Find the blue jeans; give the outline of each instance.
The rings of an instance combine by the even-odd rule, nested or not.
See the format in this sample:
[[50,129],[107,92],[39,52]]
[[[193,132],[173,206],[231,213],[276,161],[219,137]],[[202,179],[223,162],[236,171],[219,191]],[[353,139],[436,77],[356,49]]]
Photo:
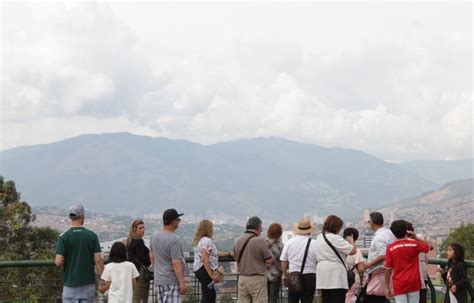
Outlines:
[[70,286],[63,286],[62,301],[64,303],[94,303],[95,299],[96,291],[95,284],[90,284],[86,285],[72,287]]
[[419,291],[413,291],[415,292],[411,292],[403,294],[397,295],[394,297],[396,302],[397,303],[419,303]]

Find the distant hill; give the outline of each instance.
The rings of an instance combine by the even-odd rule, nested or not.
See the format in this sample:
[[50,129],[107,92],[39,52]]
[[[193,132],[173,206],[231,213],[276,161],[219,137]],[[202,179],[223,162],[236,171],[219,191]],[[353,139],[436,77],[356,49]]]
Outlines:
[[473,195],[474,185],[474,179],[465,179],[461,180],[457,180],[446,184],[433,191],[423,193],[423,194],[413,198],[404,199],[391,206],[396,207],[400,209],[405,209],[415,207],[421,207],[424,205],[428,205],[439,206],[446,203],[450,203],[456,199],[463,199],[467,197],[471,197]]
[[399,166],[417,174],[427,180],[440,184],[444,184],[455,180],[459,180],[473,177],[474,165],[474,159],[469,159],[442,161],[410,161],[398,164]]
[[334,213],[345,216],[357,215],[366,207],[376,208],[393,201],[434,189],[439,185],[435,170],[427,169],[426,177],[421,166],[389,163],[361,151],[339,148],[329,148],[277,138],[260,138],[233,141],[206,146],[187,141],[139,136],[127,133],[84,135],[49,144],[22,147],[0,152],[0,174],[15,181],[25,200],[36,206],[54,206],[65,207],[78,200],[92,210],[119,214],[140,215],[149,212],[157,212],[172,206],[189,213],[204,215],[212,213],[225,213],[243,217],[255,214],[276,218],[295,219],[304,213],[317,211],[320,215]]
[[462,224],[474,223],[474,179],[464,179],[451,182],[444,185],[433,191],[425,193],[413,198],[404,199],[398,202],[388,206],[381,210],[385,213],[393,213],[396,218],[404,219],[412,222],[420,228],[429,227],[431,235],[446,235],[450,228],[455,228]]

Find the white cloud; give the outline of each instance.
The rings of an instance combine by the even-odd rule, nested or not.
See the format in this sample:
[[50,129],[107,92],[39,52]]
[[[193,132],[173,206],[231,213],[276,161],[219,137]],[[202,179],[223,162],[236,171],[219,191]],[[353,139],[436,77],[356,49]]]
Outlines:
[[[48,141],[78,134],[80,127],[67,128],[68,122],[87,123],[82,132],[103,132],[125,130],[208,143],[257,136],[279,136],[311,143],[360,149],[389,160],[461,158],[473,156],[472,107],[472,34],[470,5],[419,3],[415,5],[404,4],[250,3],[144,3],[138,4],[122,3],[36,4],[28,5],[9,3],[4,6],[2,86],[2,131],[12,134],[3,138],[2,148]],[[39,131],[34,136],[26,130],[35,126]],[[62,128],[61,132],[52,131],[55,125]]]
[[[134,99],[138,99],[153,83],[153,78],[145,56],[134,51],[134,37],[123,23],[119,22],[111,13],[107,6],[90,3],[77,4],[70,7],[60,3],[37,3],[29,5],[14,3],[6,3],[4,9],[3,54],[4,62],[2,84],[2,103],[4,112],[2,119],[6,121],[22,119],[23,115],[28,121],[35,115],[37,120],[46,117],[61,117],[66,118],[70,115],[82,115],[111,117],[122,115],[130,106],[134,108]],[[23,111],[22,115],[17,115],[18,111]]]

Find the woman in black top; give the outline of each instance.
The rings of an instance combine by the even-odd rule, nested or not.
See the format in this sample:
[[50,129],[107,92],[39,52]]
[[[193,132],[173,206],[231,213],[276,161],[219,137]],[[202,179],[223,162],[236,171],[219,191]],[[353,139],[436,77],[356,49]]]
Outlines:
[[143,240],[145,229],[144,222],[141,220],[134,220],[130,228],[126,243],[127,245],[128,259],[135,264],[140,274],[137,280],[137,284],[133,291],[133,303],[148,302],[150,282],[147,271],[151,263],[150,258],[150,252]]
[[467,303],[467,293],[469,285],[467,274],[467,266],[464,260],[464,247],[457,243],[453,243],[448,246],[447,256],[448,258],[448,267],[447,271],[442,270],[442,276],[446,284],[447,288],[444,303],[455,303],[452,301],[457,301],[456,303]]

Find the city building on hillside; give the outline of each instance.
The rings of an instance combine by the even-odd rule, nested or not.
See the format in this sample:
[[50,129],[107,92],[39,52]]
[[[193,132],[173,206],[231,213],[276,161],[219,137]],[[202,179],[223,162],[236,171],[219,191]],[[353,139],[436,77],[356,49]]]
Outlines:
[[366,230],[364,235],[363,238],[363,248],[369,248],[372,240],[373,238],[374,233],[372,231],[368,230]]
[[[121,242],[125,243],[126,239],[127,238],[121,238],[113,240],[101,242],[100,244],[102,252],[105,256],[109,256],[108,255],[113,244],[113,243],[117,242]],[[146,247],[149,248],[150,240],[150,238],[145,238],[144,236],[143,240],[145,244]]]
[[147,220],[161,220],[162,218],[162,213],[146,213],[148,214],[144,214],[144,219]]

